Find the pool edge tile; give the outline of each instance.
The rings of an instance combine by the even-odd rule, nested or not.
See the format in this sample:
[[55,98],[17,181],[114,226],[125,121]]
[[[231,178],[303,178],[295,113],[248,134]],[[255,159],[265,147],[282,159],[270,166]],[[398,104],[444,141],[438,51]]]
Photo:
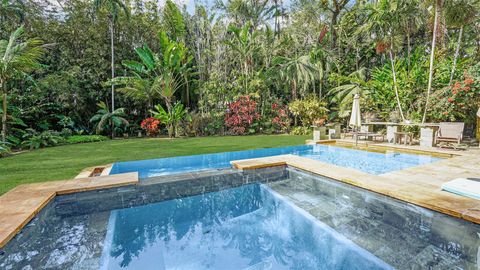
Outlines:
[[26,225],[51,201],[58,195],[68,194],[93,190],[103,189],[122,186],[137,184],[139,180],[138,173],[129,173],[113,175],[65,180],[20,185],[0,196],[0,204],[2,207],[0,210],[0,248],[2,248]]
[[[458,156],[446,160],[440,161],[442,166],[434,163],[414,167],[381,175],[374,175],[348,168],[338,166],[307,158],[293,155],[282,155],[264,158],[260,158],[244,160],[232,161],[232,166],[246,170],[251,170],[260,166],[263,168],[284,163],[288,166],[323,176],[393,198],[451,216],[469,221],[475,223],[480,224],[480,201],[449,193],[441,190],[441,184],[451,177],[455,177],[455,171],[448,169],[448,166],[452,166],[458,164],[465,166],[465,162],[473,156]],[[440,172],[444,177],[439,179],[434,176],[435,169],[446,168],[450,172],[450,176],[444,172]],[[466,170],[459,170],[467,174],[471,171]]]

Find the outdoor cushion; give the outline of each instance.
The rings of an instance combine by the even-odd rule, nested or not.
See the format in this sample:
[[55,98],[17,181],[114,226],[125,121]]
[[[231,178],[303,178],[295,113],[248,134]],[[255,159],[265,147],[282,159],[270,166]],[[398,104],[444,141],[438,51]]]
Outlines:
[[443,190],[454,193],[459,195],[476,199],[480,200],[480,179],[478,178],[457,178],[453,180],[448,182],[447,182],[442,185],[442,190]]

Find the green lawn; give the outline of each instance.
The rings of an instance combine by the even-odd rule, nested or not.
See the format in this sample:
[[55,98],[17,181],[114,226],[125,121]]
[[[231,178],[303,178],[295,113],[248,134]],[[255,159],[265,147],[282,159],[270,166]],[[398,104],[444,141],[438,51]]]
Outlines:
[[248,149],[275,147],[304,144],[308,136],[272,135],[257,135],[259,136],[211,137],[176,139],[141,139],[113,140],[102,142],[61,146],[42,149],[12,156],[5,158],[0,158],[0,195],[20,184],[56,180],[69,179],[75,176],[83,169],[87,167],[121,161],[146,159],[175,156],[243,150]]

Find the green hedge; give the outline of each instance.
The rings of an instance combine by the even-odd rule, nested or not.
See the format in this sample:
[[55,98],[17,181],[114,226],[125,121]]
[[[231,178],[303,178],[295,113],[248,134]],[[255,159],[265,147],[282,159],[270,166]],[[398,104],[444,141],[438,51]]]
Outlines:
[[103,141],[105,141],[109,140],[109,138],[105,136],[99,135],[74,135],[67,138],[66,137],[65,143],[68,144],[87,143]]

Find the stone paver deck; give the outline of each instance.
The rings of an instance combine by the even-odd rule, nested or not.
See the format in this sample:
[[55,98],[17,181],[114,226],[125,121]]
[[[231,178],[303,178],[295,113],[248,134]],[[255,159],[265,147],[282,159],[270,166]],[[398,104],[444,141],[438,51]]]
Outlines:
[[93,190],[129,185],[138,183],[138,172],[129,173],[105,176],[82,178],[72,180],[56,181],[20,185],[16,187],[0,197],[0,249],[12,238],[48,203],[57,195],[61,195]]
[[379,175],[374,175],[348,168],[338,166],[294,155],[284,155],[236,161],[231,161],[234,168],[245,170],[285,165],[307,171],[343,182],[423,207],[469,221],[480,224],[480,201],[451,193],[441,190],[441,185],[446,182],[459,177],[480,177],[480,152],[457,156],[432,163]]

